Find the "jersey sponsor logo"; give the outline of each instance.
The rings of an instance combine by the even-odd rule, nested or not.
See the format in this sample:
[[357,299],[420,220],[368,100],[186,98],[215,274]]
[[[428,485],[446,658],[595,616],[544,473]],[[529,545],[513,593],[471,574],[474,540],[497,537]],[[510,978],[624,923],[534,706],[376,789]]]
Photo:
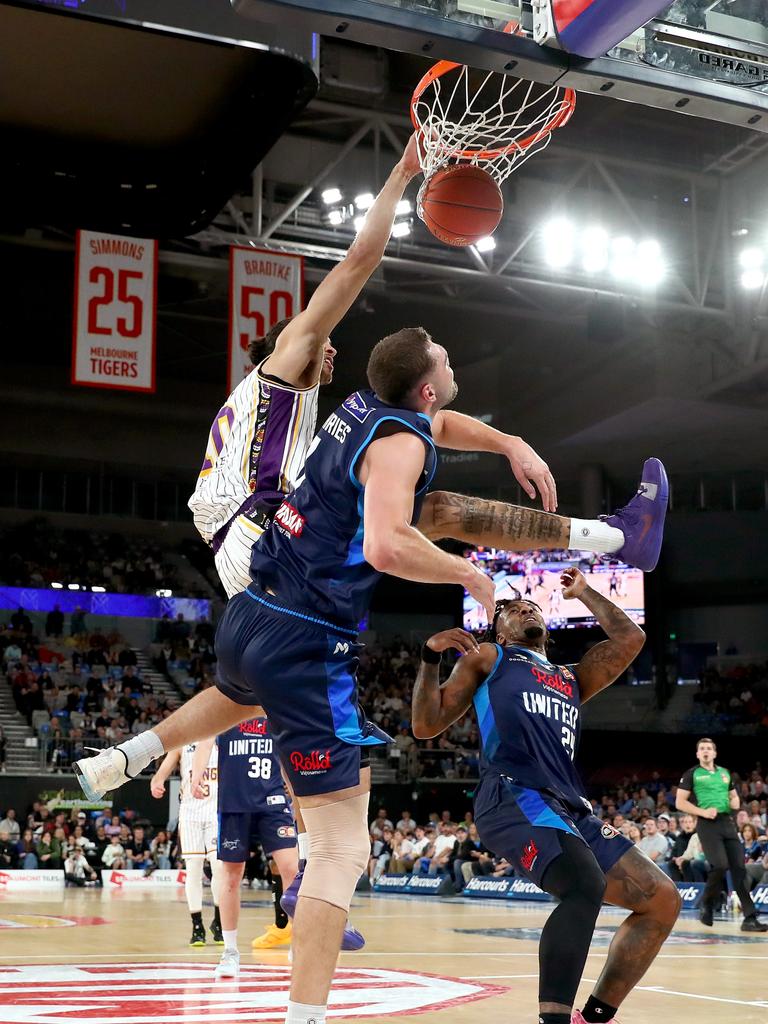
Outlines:
[[265,735],[267,730],[267,718],[255,718],[239,724],[238,728],[241,733],[252,735]]
[[530,871],[538,858],[539,851],[533,839],[530,839],[523,848],[521,856],[521,864],[524,870]]
[[296,834],[296,829],[292,826],[285,825],[283,826],[279,826],[277,830],[277,836],[281,838],[295,838]]
[[283,502],[275,514],[274,521],[284,528],[290,534],[297,537],[301,535],[305,523],[305,519],[293,506],[286,502]]
[[554,674],[548,673],[534,666],[531,666],[531,672],[538,683],[547,689],[553,689],[562,694],[570,698],[573,696],[573,688],[572,684],[561,678],[560,674]]
[[347,642],[337,641],[333,654],[335,655],[340,653],[343,654],[349,654],[349,643]]
[[[260,1022],[285,1020],[291,976],[290,966],[242,964],[238,985],[223,985],[214,979],[210,964],[167,961],[149,964],[121,963],[97,964],[20,964],[4,969],[0,983],[0,998],[6,1019],[23,1024],[71,1020],[100,1024],[182,1024],[193,1019]],[[328,1001],[332,1018],[383,1019],[389,1016],[440,1010],[506,993],[508,989],[482,981],[447,977],[401,970],[373,969],[357,966],[337,968]]]
[[323,425],[322,429],[338,442],[343,445],[352,429],[351,425],[344,420],[336,413],[332,413]]
[[270,795],[266,797],[266,802],[268,806],[279,805],[283,805],[286,803],[286,799],[284,795]]
[[346,399],[342,406],[360,423],[364,423],[369,416],[375,411],[373,408],[369,407],[359,392],[355,392]]
[[289,759],[293,769],[303,775],[311,775],[326,773],[332,766],[331,762],[330,749],[324,752],[315,750],[307,754],[297,751],[291,752]]

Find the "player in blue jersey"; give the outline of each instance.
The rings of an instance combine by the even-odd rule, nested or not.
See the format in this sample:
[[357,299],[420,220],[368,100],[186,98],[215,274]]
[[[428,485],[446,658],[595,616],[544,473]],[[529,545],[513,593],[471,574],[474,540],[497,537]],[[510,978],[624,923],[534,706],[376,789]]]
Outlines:
[[272,877],[275,922],[252,944],[254,949],[265,949],[291,944],[291,928],[288,918],[280,905],[283,888],[289,887],[299,868],[294,820],[267,720],[263,717],[256,717],[239,724],[218,737],[218,855],[223,875],[219,905],[225,949],[215,973],[217,978],[236,977],[239,972],[237,933],[240,904],[239,890],[245,865],[255,845],[260,844],[265,854],[278,870]]
[[[615,829],[594,815],[573,762],[580,735],[580,706],[612,683],[632,662],[644,644],[644,633],[618,606],[592,589],[579,569],[569,568],[560,577],[565,599],[579,598],[593,614],[609,638],[591,648],[576,666],[552,665],[547,655],[547,630],[540,606],[524,598],[500,602],[491,621],[494,642],[479,644],[471,634],[457,628],[436,634],[426,642],[413,695],[413,733],[419,738],[437,737],[474,704],[482,739],[481,781],[474,798],[475,820],[482,840],[496,855],[505,857],[523,875],[560,900],[543,928],[540,945],[539,1024],[610,1024],[619,1006],[648,969],[678,916],[681,899],[669,878]],[[633,911],[616,932],[600,978],[583,1011],[571,1013],[598,915],[603,901]],[[452,647],[463,653],[445,684],[439,685],[441,653]]]

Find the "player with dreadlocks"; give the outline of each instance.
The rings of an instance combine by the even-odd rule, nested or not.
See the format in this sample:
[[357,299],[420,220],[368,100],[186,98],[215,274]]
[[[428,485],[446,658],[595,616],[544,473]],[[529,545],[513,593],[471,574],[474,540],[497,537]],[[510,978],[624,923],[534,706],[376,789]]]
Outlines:
[[[539,1024],[571,1024],[572,1009],[602,902],[630,909],[611,944],[604,969],[583,1011],[575,1011],[572,1024],[611,1024],[619,1006],[648,969],[678,916],[680,901],[674,882],[610,825],[595,817],[573,762],[579,738],[581,705],[613,682],[633,661],[644,644],[644,633],[619,607],[590,587],[580,570],[568,567],[561,575],[564,599],[579,598],[593,614],[609,638],[591,648],[576,666],[552,665],[547,655],[548,631],[539,605],[520,596],[497,603],[489,642],[478,643],[473,635],[458,628],[438,633],[426,642],[413,694],[412,725],[416,738],[433,738],[475,706],[482,742],[481,781],[474,799],[475,819],[483,844],[559,901],[543,928],[540,945]],[[446,683],[439,685],[441,653],[452,647],[462,653]]]

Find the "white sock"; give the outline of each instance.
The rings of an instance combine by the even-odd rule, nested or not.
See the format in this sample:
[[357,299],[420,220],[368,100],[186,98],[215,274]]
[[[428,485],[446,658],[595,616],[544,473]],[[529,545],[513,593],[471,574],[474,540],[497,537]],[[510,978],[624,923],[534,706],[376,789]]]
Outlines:
[[572,518],[570,522],[570,528],[569,549],[608,554],[618,552],[624,545],[624,535],[622,531],[599,520],[584,520]]
[[237,951],[237,943],[238,929],[232,930],[221,930],[225,945],[225,951]]
[[127,769],[127,774],[132,777],[136,776],[154,760],[162,757],[165,753],[162,742],[153,730],[148,730],[120,744],[119,749],[124,752],[128,762]]
[[317,1006],[295,1002],[289,999],[287,1007],[287,1012],[285,1020],[285,1024],[325,1024],[326,1012],[326,1006]]
[[310,847],[310,838],[308,832],[298,833],[298,854],[299,860],[307,861],[309,857]]

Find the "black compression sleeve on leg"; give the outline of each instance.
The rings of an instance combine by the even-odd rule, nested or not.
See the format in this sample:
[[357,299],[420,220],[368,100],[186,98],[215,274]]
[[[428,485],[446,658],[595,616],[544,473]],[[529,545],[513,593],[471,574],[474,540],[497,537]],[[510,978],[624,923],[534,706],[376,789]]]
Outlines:
[[274,903],[275,923],[276,927],[282,929],[286,927],[288,923],[288,916],[282,908],[280,904],[280,900],[283,894],[283,890],[282,879],[280,875],[270,874],[270,886]]
[[559,899],[560,903],[550,915],[543,929],[539,949],[540,974],[539,995],[540,1003],[554,1003],[572,1007],[584,968],[597,917],[600,911],[606,884],[605,877],[588,846],[571,834],[558,832],[562,852],[548,867],[543,877],[542,888]]

